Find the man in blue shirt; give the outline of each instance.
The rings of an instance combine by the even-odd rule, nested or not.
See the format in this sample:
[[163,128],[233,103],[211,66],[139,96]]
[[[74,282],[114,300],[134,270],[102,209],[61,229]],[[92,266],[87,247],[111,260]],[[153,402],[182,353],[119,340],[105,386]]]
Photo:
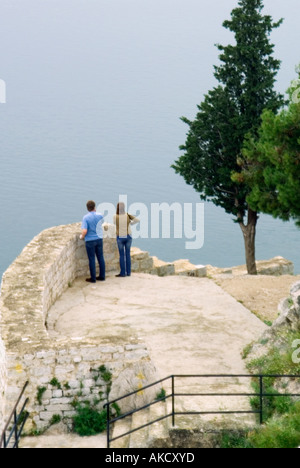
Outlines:
[[[96,205],[94,201],[88,201],[87,204],[88,214],[84,216],[82,223],[82,233],[80,238],[85,240],[87,253],[89,259],[89,263],[91,278],[85,280],[90,283],[96,283],[96,280],[105,281],[105,263],[103,249],[103,227],[104,217],[100,214],[96,212]],[[97,257],[100,269],[100,276],[96,278],[96,262],[95,257]]]

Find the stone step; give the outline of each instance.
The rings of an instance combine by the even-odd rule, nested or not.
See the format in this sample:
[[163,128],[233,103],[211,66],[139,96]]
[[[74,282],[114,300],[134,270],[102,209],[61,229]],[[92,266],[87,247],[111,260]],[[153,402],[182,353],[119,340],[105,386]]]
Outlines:
[[175,274],[179,276],[184,276],[197,277],[199,278],[204,277],[207,275],[207,271],[205,266],[201,265],[197,265],[197,266],[190,263],[189,260],[178,260],[173,263],[175,267]]
[[[168,439],[169,437],[170,417],[165,419],[157,422],[150,426],[149,425],[148,438],[148,443],[151,444],[156,440]],[[167,403],[159,402],[149,408],[149,422],[154,421],[158,419],[167,415]]]
[[[132,433],[130,436],[129,448],[147,448],[148,446],[149,426]],[[132,415],[132,425],[131,430],[135,429],[146,424],[148,424],[149,420],[149,409],[143,410]]]
[[153,269],[150,273],[155,274],[161,277],[175,275],[175,268],[174,264],[165,262],[161,260],[156,257],[153,257]]
[[[128,417],[118,421],[114,424],[112,435],[112,438],[115,438],[130,431],[132,427],[132,417]],[[111,448],[128,448],[129,446],[130,438],[130,434],[117,440],[111,443]]]

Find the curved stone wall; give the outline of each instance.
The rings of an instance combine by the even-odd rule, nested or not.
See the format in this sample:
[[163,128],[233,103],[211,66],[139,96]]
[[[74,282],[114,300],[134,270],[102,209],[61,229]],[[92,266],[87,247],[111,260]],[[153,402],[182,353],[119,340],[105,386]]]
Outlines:
[[[47,318],[50,308],[77,277],[89,275],[88,261],[84,242],[79,240],[81,223],[55,227],[42,232],[28,244],[20,255],[3,275],[0,302],[1,334],[4,343],[0,342],[0,429],[5,418],[1,412],[9,413],[14,405],[25,382],[29,381],[27,394],[30,398],[29,409],[33,428],[40,430],[46,427],[54,415],[69,419],[74,413],[74,397],[79,401],[93,401],[101,395],[99,406],[104,403],[106,392],[106,385],[97,373],[99,368],[104,365],[111,371],[113,378],[112,390],[115,398],[126,392],[119,381],[137,382],[138,388],[156,380],[156,371],[151,361],[146,347],[134,335],[128,343],[120,336],[116,342],[112,342],[110,338],[101,343],[95,338],[81,338],[77,340],[51,340],[47,331]],[[160,276],[173,275],[205,276],[206,268],[192,265],[186,260],[172,263],[165,263],[134,247],[131,252],[132,260],[132,271],[155,274]],[[114,226],[106,225],[104,233],[104,251],[107,272],[119,271],[119,257]],[[155,397],[154,388],[142,397],[150,400]],[[143,382],[138,381],[143,375]]]
[[6,363],[5,354],[5,350],[3,342],[0,336],[0,433],[3,428],[4,422],[5,399],[6,386],[7,380]]
[[[130,342],[124,342],[121,336],[117,343],[106,342],[101,344],[95,339],[81,339],[77,341],[51,341],[47,331],[47,315],[50,308],[75,279],[88,273],[88,262],[84,242],[79,240],[81,225],[79,223],[72,225],[55,227],[42,232],[27,245],[21,254],[3,275],[0,303],[1,331],[4,346],[0,343],[0,421],[4,421],[1,409],[6,401],[6,414],[11,410],[25,382],[29,381],[27,394],[30,398],[29,410],[34,428],[40,430],[47,426],[54,414],[66,418],[71,417],[74,413],[73,403],[75,398],[79,401],[93,400],[102,395],[100,406],[106,398],[106,384],[96,372],[104,364],[112,373],[114,379],[127,369],[145,376],[153,381],[154,369],[145,346],[138,341],[137,337],[132,336]],[[119,258],[113,226],[108,226],[104,241],[104,248],[107,271],[116,271],[119,267]],[[58,381],[59,385],[53,385],[53,377]]]

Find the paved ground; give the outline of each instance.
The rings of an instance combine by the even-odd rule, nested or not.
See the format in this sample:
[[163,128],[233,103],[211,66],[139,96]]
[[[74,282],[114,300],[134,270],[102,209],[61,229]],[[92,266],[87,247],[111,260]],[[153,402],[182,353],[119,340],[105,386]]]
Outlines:
[[[246,370],[241,355],[243,348],[253,340],[257,340],[266,328],[265,324],[211,280],[185,277],[167,277],[163,278],[142,274],[135,274],[130,278],[122,278],[108,277],[107,282],[89,286],[83,279],[76,280],[74,284],[57,302],[49,312],[48,327],[50,335],[55,339],[62,337],[96,337],[102,343],[130,341],[131,337],[138,338],[147,345],[152,360],[157,368],[161,378],[174,374],[244,374]],[[177,391],[226,392],[249,392],[249,380],[233,379],[225,383],[219,379],[178,381]],[[35,448],[40,447],[105,447],[104,437],[83,439],[70,435],[50,435],[40,438],[23,440],[23,446]],[[221,397],[198,401],[182,398],[178,403],[177,410],[190,411],[200,410],[232,409],[232,399]],[[242,397],[234,402],[240,409],[249,410],[249,398]],[[186,418],[178,419],[181,427],[189,427],[190,421]],[[214,423],[221,422],[219,417]]]
[[20,444],[20,448],[27,449],[46,448],[50,449],[57,448],[63,449],[78,448],[106,448],[106,434],[102,434],[97,436],[87,437],[80,437],[75,434],[67,434],[64,425],[61,423],[51,427],[45,435],[37,437],[26,437],[21,439]]
[[265,329],[265,325],[246,308],[218,286],[212,280],[184,277],[159,277],[135,273],[131,278],[121,278],[109,277],[106,282],[88,286],[83,280],[77,280],[74,284],[51,309],[48,319],[49,333],[53,338],[66,337],[97,337],[99,342],[120,341],[136,336],[147,344],[152,359],[162,378],[173,373],[193,374],[204,373],[245,373],[244,363],[241,358],[241,352],[246,345],[260,336]]

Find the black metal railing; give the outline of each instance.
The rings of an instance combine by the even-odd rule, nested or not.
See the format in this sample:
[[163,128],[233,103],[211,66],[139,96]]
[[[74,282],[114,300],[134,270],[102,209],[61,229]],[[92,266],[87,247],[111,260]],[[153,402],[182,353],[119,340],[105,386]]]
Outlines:
[[24,394],[29,382],[26,382],[18,399],[11,414],[9,419],[3,431],[0,442],[0,449],[7,448],[19,448],[19,441],[26,422],[28,417],[28,413],[25,410],[27,404],[29,400],[27,397],[19,413],[18,411],[18,407]]
[[[259,423],[263,425],[264,417],[264,399],[274,397],[300,397],[300,394],[284,393],[266,393],[264,390],[264,379],[268,378],[276,380],[285,378],[292,379],[300,379],[300,375],[241,375],[213,375],[174,375],[167,377],[107,403],[105,406],[107,413],[107,448],[110,448],[111,443],[127,436],[135,432],[150,426],[160,421],[171,418],[173,427],[175,426],[176,416],[217,415],[242,415],[251,414],[259,416]],[[179,379],[214,379],[216,378],[225,380],[230,379],[259,379],[259,392],[248,393],[177,393],[176,388],[176,380]],[[176,397],[254,397],[259,399],[259,410],[204,411],[176,411]],[[165,402],[171,398],[171,413],[167,414],[163,416],[115,437],[111,437],[111,429],[114,424],[139,412],[149,408],[161,402]],[[116,417],[112,417],[112,405],[115,405],[125,399],[138,394],[155,386],[162,384],[166,382],[170,382],[170,393],[150,403]]]

